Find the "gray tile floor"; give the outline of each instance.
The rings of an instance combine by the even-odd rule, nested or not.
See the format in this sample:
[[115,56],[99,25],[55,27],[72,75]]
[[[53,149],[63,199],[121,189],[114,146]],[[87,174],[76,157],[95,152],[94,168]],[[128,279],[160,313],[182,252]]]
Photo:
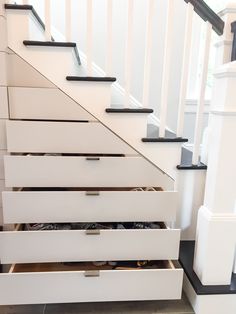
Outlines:
[[0,306],[0,314],[78,314],[76,313],[83,314],[91,313],[96,314],[162,314],[194,314],[192,309],[185,296],[183,296],[183,299],[179,301],[162,301],[140,302],[122,302],[100,303],[88,303],[66,304],[35,305],[30,306]]

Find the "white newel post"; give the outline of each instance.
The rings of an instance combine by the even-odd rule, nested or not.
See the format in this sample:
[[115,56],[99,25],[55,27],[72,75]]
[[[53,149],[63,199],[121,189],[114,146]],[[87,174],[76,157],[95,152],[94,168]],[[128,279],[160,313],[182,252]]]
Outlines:
[[215,45],[217,49],[216,58],[216,66],[227,63],[231,60],[232,45],[233,39],[233,35],[231,31],[231,23],[236,20],[236,2],[231,1],[226,5],[225,9],[224,9],[218,13],[221,18],[225,21],[225,30],[223,36],[218,37]]
[[234,259],[236,240],[236,210],[235,206],[236,196],[236,187],[235,183],[236,171],[236,147],[235,143],[236,125],[236,61],[222,65],[216,72],[215,77],[215,82],[211,107],[209,152],[208,159],[208,169],[207,174],[204,205],[200,208],[198,216],[194,269],[203,285],[226,285],[230,284],[234,263]]

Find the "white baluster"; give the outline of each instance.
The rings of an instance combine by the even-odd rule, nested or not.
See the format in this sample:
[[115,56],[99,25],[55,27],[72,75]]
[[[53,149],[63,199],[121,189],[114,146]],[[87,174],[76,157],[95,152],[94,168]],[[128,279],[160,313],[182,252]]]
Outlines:
[[132,62],[132,58],[133,38],[133,9],[134,1],[132,0],[128,0],[128,19],[127,32],[126,43],[125,70],[125,92],[124,103],[124,107],[128,108],[130,104],[130,98],[131,80]]
[[111,76],[112,72],[112,24],[113,6],[113,0],[107,0],[107,46],[106,65],[106,74],[107,76]]
[[46,0],[44,1],[45,7],[45,37],[46,41],[51,41],[51,2],[50,0]]
[[93,0],[87,0],[87,41],[86,45],[87,63],[87,70],[88,76],[91,76],[92,74],[92,58],[93,52],[92,54],[93,46]]
[[202,134],[203,119],[205,100],[205,96],[207,81],[208,71],[211,42],[212,26],[208,21],[206,24],[206,34],[205,45],[203,61],[203,65],[201,74],[200,85],[200,89],[197,108],[196,123],[195,127],[194,142],[193,154],[192,159],[192,163],[193,165],[197,165],[199,161],[200,149]]
[[155,1],[153,0],[149,0],[148,5],[147,21],[146,32],[145,51],[144,70],[143,91],[143,97],[142,104],[145,109],[149,106],[149,92],[151,64],[151,58],[152,38],[152,29],[154,13],[154,7]]
[[71,5],[71,0],[65,0],[65,37],[67,42],[69,42],[71,41],[72,25],[72,19],[71,8],[72,10]]
[[183,56],[183,62],[181,80],[180,88],[179,103],[178,112],[177,133],[177,137],[183,137],[184,121],[185,107],[187,94],[188,80],[189,73],[190,57],[192,38],[193,15],[194,9],[193,4],[189,3],[188,3],[186,20],[185,31],[184,49]]
[[167,5],[166,31],[164,47],[164,56],[163,65],[162,84],[161,92],[160,113],[160,124],[159,135],[160,137],[164,137],[165,135],[166,121],[167,112],[168,100],[168,89],[170,70],[171,45],[173,28],[172,25],[173,25],[174,5],[175,0],[168,0]]

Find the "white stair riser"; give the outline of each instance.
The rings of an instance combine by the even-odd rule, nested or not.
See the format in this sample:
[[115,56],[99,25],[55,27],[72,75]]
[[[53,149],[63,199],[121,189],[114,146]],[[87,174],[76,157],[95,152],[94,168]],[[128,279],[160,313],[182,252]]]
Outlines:
[[27,223],[68,222],[95,222],[138,221],[174,221],[176,216],[177,200],[178,196],[176,192],[159,192],[115,191],[101,191],[98,196],[86,195],[86,191],[80,192],[41,192],[7,192],[3,193],[3,215],[5,223]]
[[141,230],[101,230],[99,235],[88,235],[85,230],[35,231],[12,231],[0,233],[1,255],[1,260],[2,264],[19,263],[62,262],[82,261],[131,260],[157,260],[178,259],[180,235],[180,230],[163,229]]
[[156,300],[177,299],[181,299],[181,294],[183,271],[180,269],[152,269],[150,270],[129,270],[121,271],[117,270],[105,271],[101,271],[99,277],[85,277],[83,272],[79,271],[57,272],[25,273],[0,274],[0,304],[34,304],[84,302],[144,300]]
[[100,154],[137,154],[130,147],[99,123],[94,122],[90,123],[64,122],[43,122],[21,121],[7,121],[7,144],[9,153],[10,152],[51,153],[77,153]]
[[5,178],[7,187],[126,187],[159,186],[161,181],[163,189],[168,190],[173,190],[173,182],[165,175],[166,181],[163,183],[163,176],[156,168],[143,158],[139,157],[100,157],[100,160],[88,160],[84,157],[78,157],[72,156],[68,157],[54,156],[5,156],[4,162],[5,164]]

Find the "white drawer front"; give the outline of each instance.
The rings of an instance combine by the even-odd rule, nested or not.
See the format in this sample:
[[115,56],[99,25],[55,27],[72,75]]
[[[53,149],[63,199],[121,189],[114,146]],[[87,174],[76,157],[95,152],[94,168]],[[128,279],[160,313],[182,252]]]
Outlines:
[[12,121],[7,121],[7,146],[9,152],[47,153],[76,153],[99,154],[136,154],[134,150],[116,136],[101,124],[97,122],[86,123],[76,122],[58,122]]
[[9,95],[10,117],[13,119],[29,119],[52,120],[87,120],[91,121],[96,119],[88,113],[78,104],[65,94],[56,88],[33,88],[13,87],[9,87]]
[[7,187],[97,187],[128,187],[151,186],[161,186],[165,189],[171,189],[173,182],[169,177],[165,175],[151,164],[141,157],[100,157],[99,160],[88,160],[84,157],[39,156],[5,156],[5,178]]
[[153,269],[149,270],[112,270],[100,271],[99,277],[85,277],[84,271],[52,272],[39,272],[0,274],[0,305],[21,304],[59,303],[82,302],[116,301],[147,300],[156,300],[181,299],[183,273],[182,269]]
[[85,230],[68,230],[46,231],[9,231],[0,233],[1,262],[5,264],[16,263],[61,262],[80,261],[129,260],[157,260],[178,259],[180,235],[180,230],[161,229],[155,230],[101,230],[99,234],[87,234]]
[[101,222],[132,221],[174,221],[176,216],[177,204],[177,192],[158,192],[113,191],[101,191],[94,195],[90,195],[90,192],[80,191],[61,191],[43,192],[7,192],[3,193],[3,215],[5,223],[28,223],[67,222]]

